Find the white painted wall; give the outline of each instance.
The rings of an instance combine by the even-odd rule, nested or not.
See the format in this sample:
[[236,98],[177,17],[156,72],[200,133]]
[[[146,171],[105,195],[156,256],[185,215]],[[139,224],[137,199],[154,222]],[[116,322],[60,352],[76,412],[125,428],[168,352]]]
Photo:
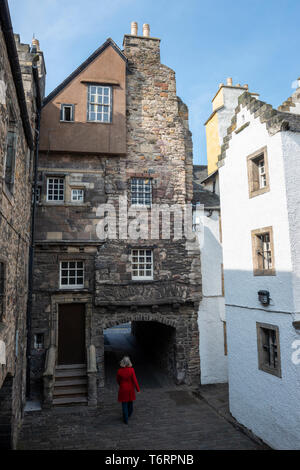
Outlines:
[[[299,176],[292,177],[298,168],[300,156],[300,138],[283,133],[278,133],[271,137],[263,124],[243,107],[238,116],[237,128],[249,120],[250,125],[238,134],[233,133],[226,155],[225,164],[219,170],[221,202],[224,270],[228,343],[228,356],[230,399],[230,410],[235,418],[274,448],[281,449],[300,449],[300,365],[295,365],[292,361],[292,343],[300,337],[292,325],[295,308],[300,299],[293,295],[299,287],[299,225],[299,221],[292,223],[295,212],[294,204],[299,204]],[[279,326],[281,358],[282,379],[259,370],[258,364],[256,321]],[[251,230],[269,226],[273,227],[276,276],[253,276]],[[250,199],[248,193],[247,156],[267,145],[270,183],[270,191]],[[261,289],[270,290],[271,302],[270,307],[264,307],[259,303],[257,292]],[[288,212],[287,203],[291,206]]]
[[199,307],[198,321],[199,331],[199,340],[201,376],[201,384],[222,383],[228,381],[227,362],[227,357],[224,353],[224,336],[223,323],[225,320],[225,311],[224,298],[222,295],[222,272],[221,268],[222,260],[222,248],[220,243],[219,222],[219,211],[215,210],[210,217],[207,210],[203,218],[204,230],[203,244],[201,248],[201,265],[203,297]]

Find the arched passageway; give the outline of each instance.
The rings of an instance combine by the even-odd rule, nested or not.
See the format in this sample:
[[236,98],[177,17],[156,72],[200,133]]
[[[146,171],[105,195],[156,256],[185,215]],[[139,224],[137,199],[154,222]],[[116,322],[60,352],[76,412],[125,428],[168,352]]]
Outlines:
[[171,326],[165,325],[155,321],[133,321],[128,323],[118,325],[104,330],[105,372],[105,386],[112,389],[116,389],[116,372],[119,366],[119,362],[124,355],[128,355],[131,359],[141,386],[144,388],[157,388],[167,386],[173,383],[176,377],[176,329]]

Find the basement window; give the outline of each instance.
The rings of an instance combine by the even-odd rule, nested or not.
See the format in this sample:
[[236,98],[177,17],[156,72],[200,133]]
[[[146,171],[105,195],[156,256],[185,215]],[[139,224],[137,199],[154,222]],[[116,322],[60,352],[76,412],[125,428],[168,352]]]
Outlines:
[[34,335],[34,349],[39,350],[44,349],[44,334],[42,333],[38,333]]
[[84,288],[84,261],[62,261],[60,264],[60,288],[69,288],[67,289]]
[[61,109],[60,120],[66,122],[70,122],[74,121],[74,105],[70,104],[61,104]]
[[279,338],[279,330],[278,326],[267,324],[257,323],[257,331],[258,353],[258,365],[259,369],[265,372],[281,377],[280,349]]
[[150,249],[132,249],[131,252],[132,274],[132,280],[153,280],[153,251]]

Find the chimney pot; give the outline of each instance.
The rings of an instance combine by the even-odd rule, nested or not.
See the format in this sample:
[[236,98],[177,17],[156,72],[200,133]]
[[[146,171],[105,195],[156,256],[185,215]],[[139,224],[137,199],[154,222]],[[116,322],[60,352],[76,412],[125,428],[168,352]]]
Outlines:
[[149,24],[143,24],[143,36],[148,37],[150,36],[150,28]]
[[244,84],[243,87],[244,88],[248,90],[248,84]]
[[136,22],[131,22],[131,35],[137,36],[138,34],[138,23]]
[[37,51],[40,51],[40,47],[39,40],[35,38],[33,38],[32,41],[32,46],[35,46]]
[[219,88],[220,88],[225,84],[221,83],[219,84]]
[[233,78],[229,77],[227,79],[227,86],[232,86],[232,79]]

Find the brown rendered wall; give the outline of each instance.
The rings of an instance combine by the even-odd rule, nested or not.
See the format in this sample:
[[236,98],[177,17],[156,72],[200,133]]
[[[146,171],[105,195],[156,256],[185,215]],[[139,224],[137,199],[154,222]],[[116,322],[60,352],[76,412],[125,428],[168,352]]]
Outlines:
[[[84,153],[111,154],[126,154],[126,63],[110,44],[105,50],[50,101],[42,110],[40,145],[40,150],[49,152],[56,151]],[[88,83],[109,84],[113,89],[113,110],[112,123],[87,122],[87,99]],[[61,103],[75,104],[75,111],[74,122],[60,122],[60,111]]]

